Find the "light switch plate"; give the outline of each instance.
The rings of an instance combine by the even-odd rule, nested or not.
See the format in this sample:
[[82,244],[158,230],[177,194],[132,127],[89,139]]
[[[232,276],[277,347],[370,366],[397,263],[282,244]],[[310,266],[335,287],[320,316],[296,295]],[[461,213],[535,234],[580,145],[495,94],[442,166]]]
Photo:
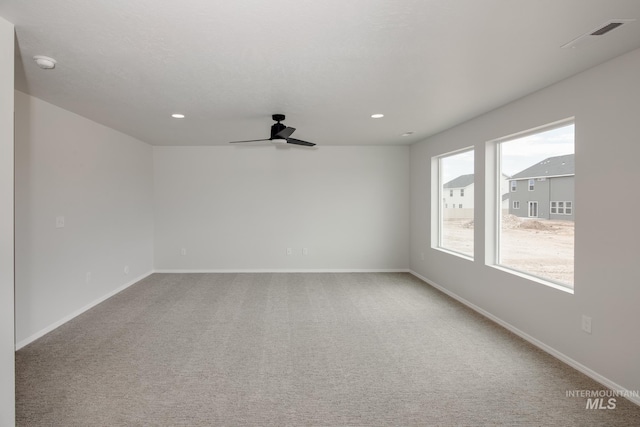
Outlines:
[[588,316],[582,314],[582,318],[581,327],[584,332],[591,334],[592,330],[591,331],[592,323],[592,318]]

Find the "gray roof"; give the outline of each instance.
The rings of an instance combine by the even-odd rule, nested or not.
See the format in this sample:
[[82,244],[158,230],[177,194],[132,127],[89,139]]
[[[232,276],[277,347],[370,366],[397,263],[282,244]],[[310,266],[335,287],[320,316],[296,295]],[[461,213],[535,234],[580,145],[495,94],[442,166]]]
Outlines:
[[468,174],[466,175],[462,175],[444,184],[442,188],[464,188],[474,183],[474,174]]
[[529,178],[534,178],[552,176],[556,176],[575,175],[575,154],[567,155],[552,157],[546,159],[512,176],[511,179],[514,180]]

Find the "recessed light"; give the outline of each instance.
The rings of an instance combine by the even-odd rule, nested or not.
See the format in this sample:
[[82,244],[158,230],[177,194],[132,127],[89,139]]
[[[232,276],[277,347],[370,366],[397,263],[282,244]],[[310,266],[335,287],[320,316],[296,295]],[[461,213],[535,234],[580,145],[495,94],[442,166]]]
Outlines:
[[40,68],[45,69],[54,69],[57,62],[55,59],[46,56],[38,55],[37,55],[33,57],[33,58],[36,63]]
[[401,135],[402,136],[404,137],[412,135],[414,132],[412,131],[408,131],[410,132],[406,132]]
[[376,113],[378,114],[373,114],[372,113],[371,118],[380,118],[384,117],[384,114]]
[[185,118],[185,114],[175,113],[170,116],[177,119],[180,119]]

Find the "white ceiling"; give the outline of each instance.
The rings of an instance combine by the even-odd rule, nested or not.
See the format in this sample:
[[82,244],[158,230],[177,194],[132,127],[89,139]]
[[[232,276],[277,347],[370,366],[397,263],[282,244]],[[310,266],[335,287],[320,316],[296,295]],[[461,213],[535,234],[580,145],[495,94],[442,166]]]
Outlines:
[[[84,0],[0,0],[0,15],[16,25],[17,45],[16,88],[154,145],[222,145],[231,140],[268,137],[272,113],[286,113],[286,124],[299,130],[292,136],[325,145],[409,144],[439,132],[621,54],[640,47],[640,21],[627,24],[589,44],[573,49],[560,49],[563,44],[613,18],[640,18],[640,0],[191,0],[187,1],[141,0],[88,1]],[[55,70],[40,70],[31,58],[35,55],[48,55],[59,61]],[[173,112],[183,112],[187,117],[179,121],[170,117]],[[370,119],[372,113],[385,113],[383,119]],[[416,132],[410,137],[399,136],[406,131]]]

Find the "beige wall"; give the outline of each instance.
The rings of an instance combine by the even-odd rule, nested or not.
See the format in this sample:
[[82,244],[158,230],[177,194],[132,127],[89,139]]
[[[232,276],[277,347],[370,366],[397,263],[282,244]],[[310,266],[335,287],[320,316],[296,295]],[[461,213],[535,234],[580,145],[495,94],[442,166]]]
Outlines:
[[15,417],[14,362],[15,341],[14,336],[14,160],[13,115],[14,99],[14,26],[0,17],[0,426],[13,426]]
[[[15,135],[16,187],[16,339],[19,347],[42,335],[90,306],[153,271],[153,194],[152,147],[145,143],[36,98],[20,92],[15,92],[16,124]],[[65,228],[56,228],[56,219],[59,215],[65,218]],[[129,274],[124,273],[125,266],[129,266]]]
[[[279,149],[268,147],[154,147],[155,222],[155,253],[156,269],[163,270],[245,271],[250,270],[371,270],[408,269],[409,251],[409,147],[347,147],[325,146],[312,150],[301,148]],[[292,255],[286,256],[286,248],[292,248]],[[186,256],[179,255],[182,248],[186,248]],[[308,248],[308,255],[302,255],[302,248]]]

